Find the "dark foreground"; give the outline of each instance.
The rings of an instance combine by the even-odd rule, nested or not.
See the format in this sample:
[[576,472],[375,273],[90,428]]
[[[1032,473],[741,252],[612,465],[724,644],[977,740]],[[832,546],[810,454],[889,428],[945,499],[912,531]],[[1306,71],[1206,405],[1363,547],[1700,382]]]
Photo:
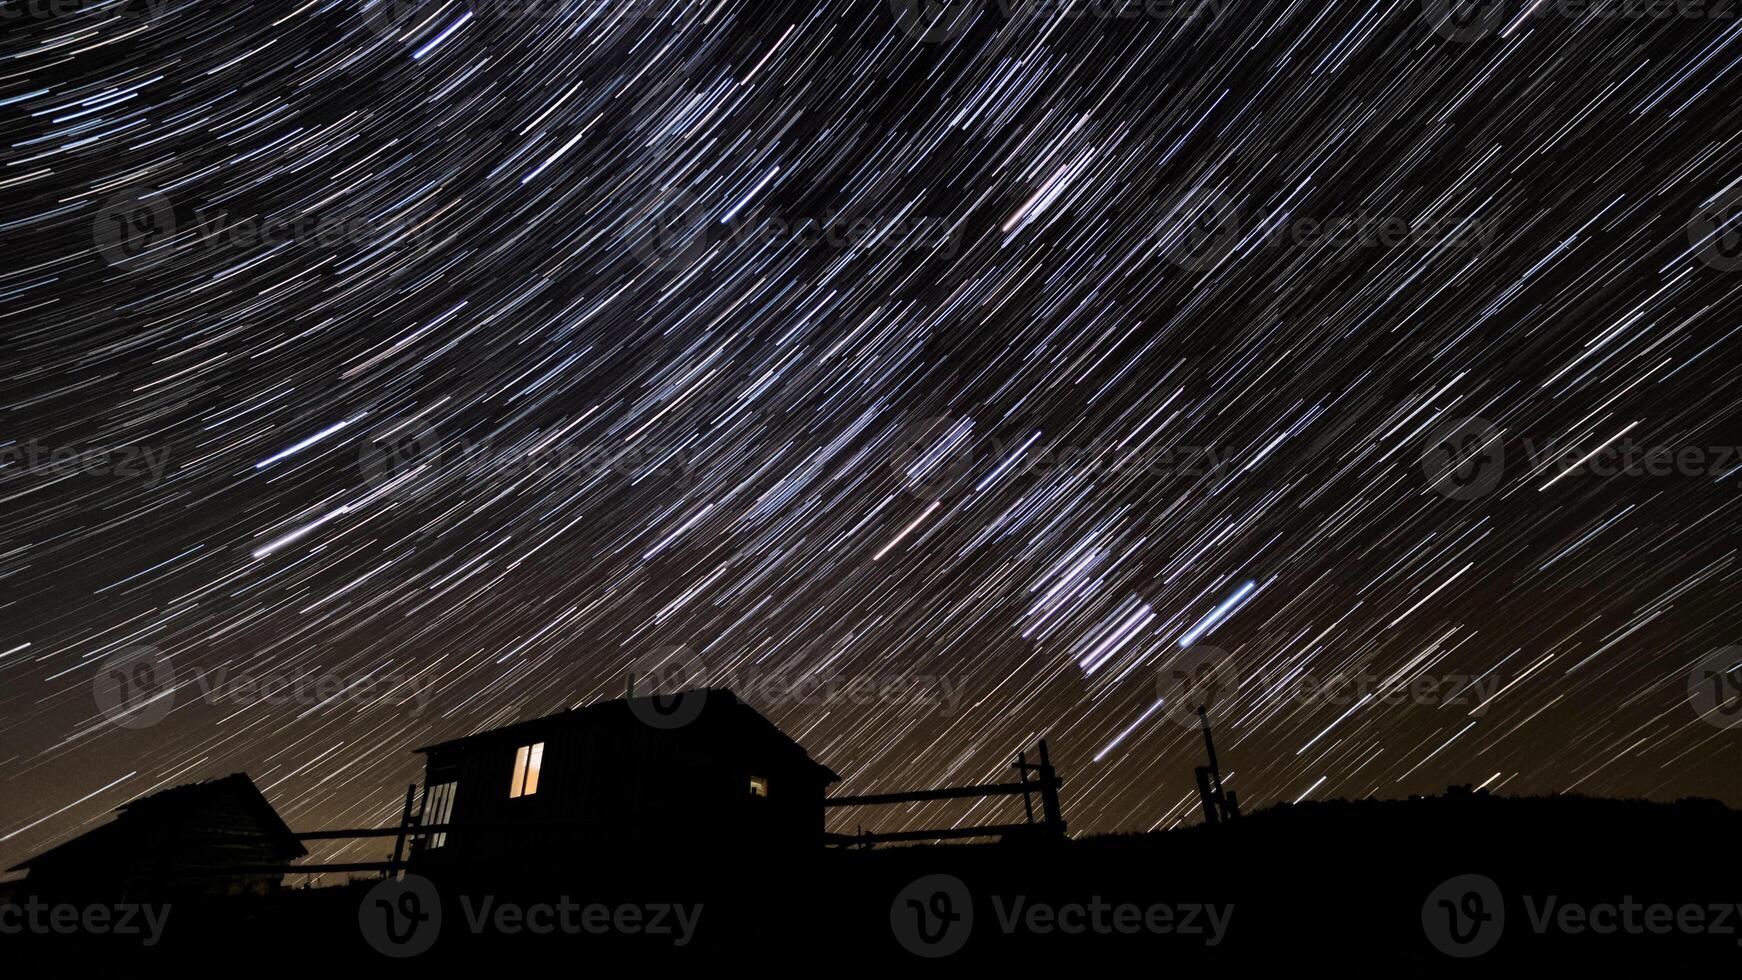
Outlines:
[[661,860],[652,855],[614,854],[581,868],[495,869],[472,880],[359,881],[343,886],[136,910],[67,908],[17,890],[0,921],[0,963],[17,967],[38,956],[121,957],[140,963],[253,962],[313,964],[512,962],[522,956],[560,956],[577,966],[732,963],[752,971],[775,963],[823,971],[876,965],[1065,963],[1082,970],[1126,972],[1192,963],[1379,972],[1523,962],[1540,967],[1572,963],[1742,966],[1742,875],[1736,857],[1742,814],[1706,800],[1666,804],[1574,798],[1506,799],[1458,794],[1429,800],[1286,805],[1250,815],[1235,825],[1083,840],[826,852],[790,861],[721,846],[705,859]]

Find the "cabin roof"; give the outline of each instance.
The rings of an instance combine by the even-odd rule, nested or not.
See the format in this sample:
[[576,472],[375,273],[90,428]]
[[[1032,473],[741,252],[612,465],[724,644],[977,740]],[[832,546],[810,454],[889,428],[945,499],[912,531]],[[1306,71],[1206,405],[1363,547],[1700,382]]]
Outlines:
[[[116,819],[43,852],[7,870],[22,871],[49,860],[77,856],[81,854],[102,855],[136,846],[143,834],[154,828],[182,825],[211,801],[226,795],[235,795],[259,822],[259,835],[268,838],[288,858],[303,857],[308,853],[245,772],[220,778],[176,786],[126,803],[116,809]],[[223,844],[224,840],[219,837],[208,843]]]
[[[414,749],[414,753],[429,754],[470,744],[506,740],[517,735],[533,736],[542,732],[594,726],[641,724],[630,709],[633,701],[652,705],[654,697],[613,699],[579,707]],[[730,690],[719,688],[699,688],[681,692],[682,696],[703,696],[703,718],[718,723],[735,726],[753,737],[760,738],[794,755],[795,760],[819,770],[827,783],[839,782],[842,778],[830,768],[812,759],[805,749],[757,711],[737,698]]]

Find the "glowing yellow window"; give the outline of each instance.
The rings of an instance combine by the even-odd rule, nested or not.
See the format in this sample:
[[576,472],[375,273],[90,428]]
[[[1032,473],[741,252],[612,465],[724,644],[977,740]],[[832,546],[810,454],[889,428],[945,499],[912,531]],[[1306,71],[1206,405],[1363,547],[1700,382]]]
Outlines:
[[751,776],[749,786],[751,795],[766,798],[768,795],[768,779],[758,776]]
[[511,799],[534,795],[537,793],[545,743],[541,742],[521,747],[517,750],[510,792]]

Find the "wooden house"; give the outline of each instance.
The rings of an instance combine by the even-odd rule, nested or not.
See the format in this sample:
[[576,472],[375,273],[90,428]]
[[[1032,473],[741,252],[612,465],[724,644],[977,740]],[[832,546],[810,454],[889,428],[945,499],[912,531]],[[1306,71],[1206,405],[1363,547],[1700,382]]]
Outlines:
[[218,779],[174,787],[119,807],[117,819],[8,869],[28,872],[19,890],[47,899],[93,902],[138,902],[239,895],[261,895],[278,889],[282,876],[248,869],[282,866],[308,853],[246,774],[240,773]]
[[[818,849],[823,842],[825,789],[841,777],[810,758],[804,749],[726,689],[688,690],[671,698],[632,698],[604,702],[418,749],[427,762],[419,825],[429,830],[413,840],[412,869],[431,874],[447,869],[486,874],[522,874],[565,863],[633,854],[716,853],[750,848],[761,854],[797,854]],[[675,702],[681,714],[660,713]]]

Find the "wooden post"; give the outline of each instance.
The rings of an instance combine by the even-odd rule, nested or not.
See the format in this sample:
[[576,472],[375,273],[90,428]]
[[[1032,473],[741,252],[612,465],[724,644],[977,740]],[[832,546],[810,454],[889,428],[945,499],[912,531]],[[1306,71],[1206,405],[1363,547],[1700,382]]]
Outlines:
[[1206,750],[1211,778],[1214,790],[1218,799],[1222,797],[1223,789],[1221,775],[1213,741],[1210,725],[1207,718],[1207,707],[1201,704],[1198,709]]
[[1023,788],[1022,793],[1026,820],[1031,826],[1034,822],[1034,816],[1031,796],[1027,788],[1028,784],[1028,772],[1030,767],[1026,759],[1026,751],[1019,753],[1018,762],[1015,767],[1018,771]]
[[1065,832],[1065,824],[1060,811],[1058,792],[1058,781],[1054,770],[1050,762],[1046,741],[1042,738],[1038,744],[1038,750],[1041,784],[1040,789],[1041,793],[1044,819],[1047,827],[1062,836]]
[[397,879],[402,866],[402,862],[408,831],[412,821],[412,811],[416,797],[417,787],[415,783],[408,786],[401,822],[396,840],[389,878]]
[[1200,766],[1195,768],[1195,773],[1206,824],[1213,825],[1219,823],[1219,816],[1217,804],[1211,781],[1211,774],[1208,766]]
[[1206,706],[1200,705],[1198,709],[1206,750],[1208,765],[1199,769],[1200,792],[1204,797],[1208,822],[1231,821],[1239,816],[1236,795],[1225,791],[1214,744]]

